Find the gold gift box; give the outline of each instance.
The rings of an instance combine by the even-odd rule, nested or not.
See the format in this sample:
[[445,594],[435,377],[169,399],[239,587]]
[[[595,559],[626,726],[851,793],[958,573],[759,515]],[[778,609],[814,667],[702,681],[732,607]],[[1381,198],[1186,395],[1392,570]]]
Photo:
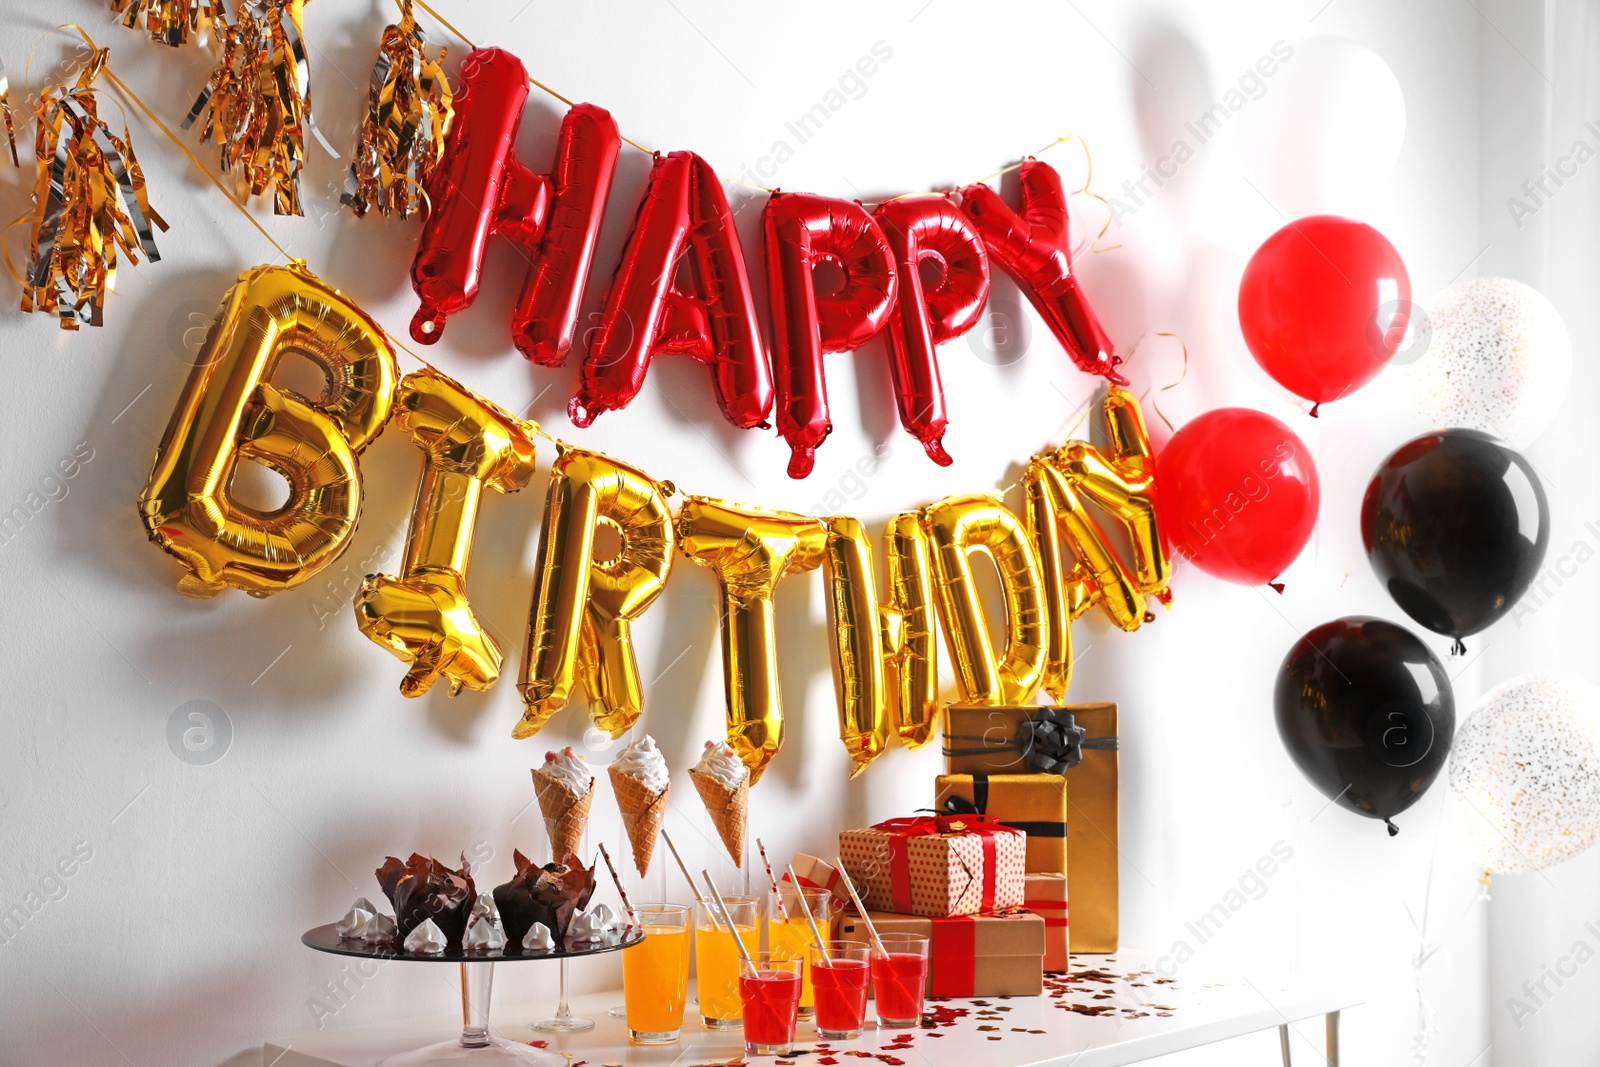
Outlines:
[[1062,776],[1042,774],[946,774],[937,777],[935,807],[941,813],[962,814],[971,813],[984,814],[1026,834],[1025,872],[1068,874],[1068,784]]
[[[1081,762],[1063,775],[1069,787],[1066,848],[1071,904],[1070,942],[1073,953],[1110,953],[1118,951],[1118,705],[1107,702],[1066,705],[1077,725],[1087,730]],[[944,730],[950,774],[988,774],[992,776],[1015,774],[1028,768],[1024,757],[1015,747],[1014,738],[1021,723],[1041,711],[1038,707],[949,706]]]

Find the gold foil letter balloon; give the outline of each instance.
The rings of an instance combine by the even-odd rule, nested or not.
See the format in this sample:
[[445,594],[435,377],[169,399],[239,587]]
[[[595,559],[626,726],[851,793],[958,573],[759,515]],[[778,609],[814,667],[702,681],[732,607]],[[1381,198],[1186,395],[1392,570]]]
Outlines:
[[837,692],[840,738],[852,758],[851,777],[855,776],[881,754],[888,744],[884,657],[884,628],[881,622],[869,540],[860,521],[846,515],[822,519],[827,531],[827,571],[835,687]]
[[[1072,656],[1069,624],[1098,602],[1119,628],[1137,630],[1144,618],[1146,593],[1165,597],[1171,564],[1161,544],[1153,502],[1154,464],[1143,419],[1133,394],[1112,386],[1103,404],[1112,452],[1109,457],[1090,443],[1075,441],[1029,463],[1024,477],[1028,531],[1040,555],[1049,623],[1048,647],[1042,687],[1055,701],[1063,699],[1070,683]],[[1126,527],[1134,558],[1132,572],[1119,560],[1086,504],[1092,500]]]
[[[157,451],[154,468],[139,503],[150,539],[178,559],[185,569],[178,591],[191,597],[211,597],[229,585],[261,597],[306,581],[339,555],[354,532],[362,499],[357,455],[379,434],[389,414],[397,372],[394,356],[380,329],[355,305],[322,282],[297,261],[286,267],[265,266],[246,271],[227,293]],[[270,513],[235,501],[230,486],[240,459],[264,464],[281,474],[290,485],[289,501]],[[307,398],[270,384],[281,357],[293,350],[320,366],[330,383],[320,398]]]
[[886,530],[888,602],[881,606],[885,645],[896,674],[895,730],[902,743],[913,749],[929,740],[935,727],[938,699],[936,608],[930,541],[917,513],[901,513],[891,520]]
[[[1048,633],[1042,577],[1038,557],[1021,520],[994,497],[974,495],[948,498],[923,509],[923,525],[928,535],[942,623],[966,703],[1011,705],[1030,703],[1040,684],[1045,664]],[[1005,605],[1005,646],[998,656],[984,614],[970,556],[975,551],[988,556],[998,569]]]
[[533,428],[430,367],[405,376],[395,397],[395,420],[424,454],[424,466],[410,522],[401,576],[368,575],[353,605],[361,632],[411,665],[399,688],[406,697],[421,696],[442,675],[454,696],[463,687],[484,690],[500,676],[502,651],[476,618],[464,588],[481,494],[485,486],[505,494],[525,488],[534,472]]
[[[538,583],[531,613],[520,688],[526,708],[512,735],[521,739],[535,734],[555,712],[565,706],[580,680],[597,708],[593,713],[595,723],[615,738],[627,731],[639,716],[643,700],[630,624],[661,594],[671,567],[675,533],[667,498],[676,490],[652,481],[645,473],[602,455],[562,446],[551,471],[538,558]],[[602,524],[618,532],[621,547],[611,558],[596,558],[595,534]]]
[[820,522],[803,516],[692,496],[687,498],[678,512],[679,548],[692,560],[715,571],[724,593],[722,633],[728,743],[750,769],[752,784],[757,781],[782,742],[782,714],[776,655],[776,632],[773,597],[778,582],[787,575],[818,568],[828,556],[828,533]]

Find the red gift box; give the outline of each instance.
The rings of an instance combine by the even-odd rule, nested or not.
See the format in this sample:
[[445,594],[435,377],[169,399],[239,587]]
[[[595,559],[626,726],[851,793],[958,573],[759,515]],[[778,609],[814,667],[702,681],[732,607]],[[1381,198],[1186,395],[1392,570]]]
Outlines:
[[983,816],[924,816],[892,820],[864,829],[844,831],[840,836],[840,855],[867,909],[939,918],[1021,906],[1024,896],[1025,834]]

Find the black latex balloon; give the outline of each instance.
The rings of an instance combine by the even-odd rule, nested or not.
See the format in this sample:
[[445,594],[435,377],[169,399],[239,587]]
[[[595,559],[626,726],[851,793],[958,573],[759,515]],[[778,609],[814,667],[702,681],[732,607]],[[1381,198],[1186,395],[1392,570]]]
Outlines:
[[1482,631],[1507,613],[1535,578],[1546,551],[1549,532],[1548,505],[1539,478],[1524,458],[1491,436],[1474,430],[1452,429],[1428,434],[1408,442],[1382,463],[1364,495],[1361,518],[1363,541],[1373,568],[1397,604],[1416,621],[1430,630],[1456,638]]
[[1325,795],[1351,810],[1386,822],[1391,834],[1398,832],[1390,819],[1410,806],[1425,792],[1446,762],[1455,727],[1454,702],[1449,679],[1438,659],[1418,637],[1395,623],[1364,616],[1352,616],[1331,621],[1309,632],[1294,645],[1280,667],[1274,697],[1277,726],[1283,742],[1301,772]]

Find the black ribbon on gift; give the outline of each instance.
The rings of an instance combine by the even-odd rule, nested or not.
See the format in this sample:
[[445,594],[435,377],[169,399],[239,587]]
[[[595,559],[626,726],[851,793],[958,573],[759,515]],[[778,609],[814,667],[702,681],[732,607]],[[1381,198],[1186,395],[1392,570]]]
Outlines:
[[[989,788],[988,775],[973,774],[973,796],[971,800],[958,795],[949,795],[943,800],[943,809],[933,812],[939,815],[956,815],[979,816],[986,814]],[[1046,838],[1064,838],[1066,830],[1064,823],[1047,821],[1002,821],[1001,825],[1021,831],[1029,837]]]
[[[1068,707],[1042,707],[1019,724],[1008,746],[991,735],[947,735],[944,755],[951,757],[983,755],[1004,747],[1014,748],[1029,771],[1037,773],[1063,774],[1080,763],[1084,749],[1116,751],[1117,737],[1087,738],[1085,729],[1077,725]],[[977,747],[954,747],[951,742],[978,742]]]

